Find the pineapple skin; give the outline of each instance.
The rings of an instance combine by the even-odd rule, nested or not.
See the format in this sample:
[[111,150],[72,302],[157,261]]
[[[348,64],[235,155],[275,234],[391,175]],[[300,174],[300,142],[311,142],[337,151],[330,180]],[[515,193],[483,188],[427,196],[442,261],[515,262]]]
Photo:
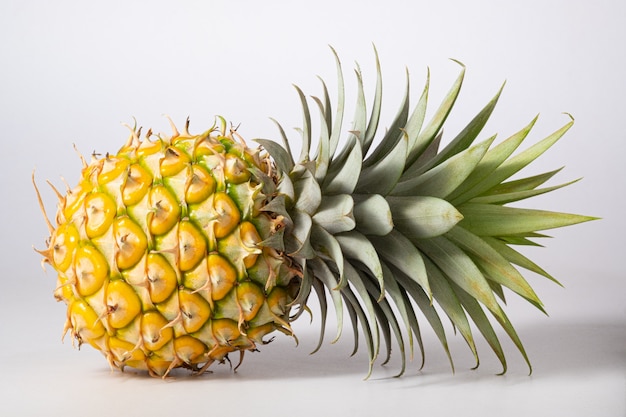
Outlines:
[[65,329],[79,345],[87,343],[103,353],[111,367],[122,369],[127,366],[147,371],[153,376],[166,376],[173,368],[184,367],[202,373],[214,362],[223,362],[231,352],[253,350],[260,344],[265,344],[264,336],[276,330],[291,335],[289,316],[300,269],[280,252],[262,243],[283,226],[280,216],[265,208],[276,188],[269,157],[247,148],[235,131],[227,132],[225,120],[219,119],[222,124],[200,135],[180,134],[175,127],[173,136],[154,136],[150,131],[142,141],[138,130],[132,129],[128,142],[116,153],[84,164],[79,185],[63,196],[60,192],[55,227],[49,221],[50,234],[48,249],[40,252],[59,274],[54,297],[68,305]]

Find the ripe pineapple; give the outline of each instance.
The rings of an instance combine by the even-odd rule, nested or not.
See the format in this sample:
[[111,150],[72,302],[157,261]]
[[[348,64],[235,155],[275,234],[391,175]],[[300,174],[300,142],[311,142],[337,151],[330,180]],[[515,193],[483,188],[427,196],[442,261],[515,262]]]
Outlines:
[[312,98],[320,113],[320,136],[314,157],[312,151],[310,107],[301,89],[297,89],[303,107],[302,150],[295,159],[283,129],[278,125],[283,144],[261,139],[254,150],[220,117],[214,126],[198,136],[174,127],[172,136],[147,134],[141,139],[141,129],[132,128],[129,139],[116,154],[86,161],[78,185],[60,198],[54,225],[46,219],[51,234],[41,255],[59,273],[55,297],[68,305],[65,332],[80,345],[86,342],[102,352],[113,368],[133,367],[161,377],[180,366],[202,374],[213,362],[225,362],[231,352],[245,353],[269,342],[266,336],[276,330],[295,337],[290,325],[304,310],[313,289],[321,306],[321,346],[329,299],[337,315],[338,336],[347,310],[356,338],[360,325],[370,358],[369,373],[379,353],[380,337],[386,341],[386,359],[390,359],[392,332],[401,351],[402,369],[416,339],[424,357],[416,306],[437,335],[449,356],[441,314],[447,316],[465,340],[479,363],[472,330],[480,331],[507,371],[504,353],[486,311],[500,324],[531,366],[518,336],[501,307],[505,286],[542,310],[542,303],[515,266],[553,278],[512,246],[534,244],[531,239],[545,236],[538,231],[588,221],[592,217],[511,207],[507,204],[566,186],[539,187],[557,171],[514,180],[508,179],[543,153],[571,127],[572,121],[526,150],[511,156],[528,134],[536,120],[493,148],[494,137],[474,143],[496,104],[500,91],[445,148],[439,150],[443,125],[459,93],[464,76],[464,67],[429,124],[424,123],[428,90],[428,81],[413,112],[409,114],[408,90],[396,118],[376,143],[382,93],[380,67],[377,60],[377,81],[371,115],[367,116],[361,76],[357,71],[358,93],[354,123],[340,147],[343,132],[344,82],[337,54],[338,100],[334,113],[325,84],[322,99]]

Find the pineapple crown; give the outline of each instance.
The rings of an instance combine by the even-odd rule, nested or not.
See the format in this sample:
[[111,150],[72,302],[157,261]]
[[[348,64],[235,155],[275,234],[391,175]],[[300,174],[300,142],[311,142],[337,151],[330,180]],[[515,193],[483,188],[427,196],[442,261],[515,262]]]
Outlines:
[[591,220],[588,216],[512,207],[507,204],[558,189],[570,183],[538,188],[560,170],[514,180],[510,178],[541,155],[571,128],[573,119],[547,137],[514,156],[514,152],[526,138],[538,118],[493,148],[494,136],[476,143],[479,134],[492,113],[502,90],[441,150],[442,128],[459,94],[465,74],[464,65],[449,91],[429,122],[425,122],[429,85],[429,75],[418,102],[410,113],[408,74],[405,95],[395,118],[376,144],[382,101],[382,78],[380,64],[376,53],[377,80],[369,118],[360,70],[356,71],[358,87],[353,125],[341,147],[345,99],[343,69],[336,53],[333,49],[338,75],[338,96],[334,113],[326,84],[322,80],[323,96],[312,100],[319,113],[320,134],[315,155],[311,155],[312,142],[311,113],[308,100],[300,88],[295,87],[302,106],[301,154],[295,158],[284,130],[277,121],[282,144],[263,139],[256,140],[271,156],[280,173],[276,196],[264,209],[282,215],[286,226],[264,243],[284,252],[302,268],[301,290],[292,304],[305,304],[312,290],[317,294],[321,309],[321,332],[316,352],[323,342],[329,299],[337,317],[337,339],[341,333],[346,310],[354,331],[356,352],[359,325],[363,331],[370,361],[369,372],[379,353],[381,335],[386,343],[386,362],[390,359],[392,332],[401,352],[403,374],[408,351],[412,354],[415,339],[424,358],[424,353],[415,306],[419,309],[432,327],[452,362],[441,317],[442,311],[467,342],[478,365],[479,359],[470,324],[472,320],[499,359],[505,373],[507,365],[504,353],[485,310],[490,313],[516,345],[531,369],[531,365],[518,335],[498,302],[505,299],[505,287],[543,311],[542,302],[515,266],[522,267],[555,281],[553,277],[513,247],[517,245],[537,245],[530,239],[544,237],[539,231]]

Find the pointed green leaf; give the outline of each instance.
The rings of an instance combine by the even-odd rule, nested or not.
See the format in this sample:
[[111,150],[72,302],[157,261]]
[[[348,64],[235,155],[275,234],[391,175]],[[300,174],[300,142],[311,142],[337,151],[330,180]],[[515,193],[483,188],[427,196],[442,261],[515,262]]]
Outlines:
[[261,139],[255,139],[255,142],[259,143],[269,154],[272,158],[281,173],[288,174],[293,169],[294,165],[293,160],[291,156],[285,148],[277,143],[271,140]]
[[[433,141],[440,131],[452,108],[459,94],[463,81],[465,73],[465,66],[459,62],[456,61],[462,68],[460,73],[451,88],[435,113],[432,119],[419,135],[414,145],[414,148],[421,149],[425,149]],[[411,157],[416,159],[421,154],[418,152],[414,152]],[[407,165],[407,168],[414,165]],[[413,164],[413,160],[409,162]]]
[[329,127],[326,123],[326,117],[324,111],[324,106],[318,98],[312,97],[319,107],[320,113],[320,135],[318,147],[318,152],[316,158],[314,159],[315,163],[315,177],[318,182],[320,182],[325,178],[330,162],[330,146]]
[[562,284],[551,275],[542,268],[528,258],[506,244],[506,243],[499,239],[491,237],[483,237],[483,240],[495,249],[499,253],[512,263],[543,276],[560,285]]
[[487,196],[477,197],[471,200],[472,203],[495,204],[499,204],[500,205],[523,200],[529,198],[554,191],[577,182],[581,179],[577,179],[566,183],[540,189],[533,189],[529,190],[498,194],[489,195]]
[[374,97],[370,117],[363,140],[364,146],[364,152],[366,154],[375,136],[378,126],[380,117],[382,100],[382,76],[380,63],[378,53],[375,46],[374,51],[376,63],[376,73],[377,77]]
[[413,280],[422,287],[430,299],[432,295],[427,273],[424,265],[424,261],[419,251],[410,240],[397,230],[395,228],[392,232],[384,236],[372,236],[370,239],[380,257],[388,263],[393,265],[401,271],[408,277]]
[[474,263],[464,251],[455,244],[443,236],[414,242],[418,248],[430,258],[439,268],[444,273],[454,282],[483,304],[495,314],[499,314],[501,310],[489,285],[486,279]]
[[345,159],[332,160],[328,174],[323,183],[323,190],[325,194],[352,194],[357,184],[362,162],[362,155],[361,146],[357,143],[357,139],[353,136],[346,145],[346,149],[351,148]]
[[334,56],[336,65],[337,79],[338,84],[337,89],[337,108],[335,114],[335,120],[332,126],[331,134],[329,144],[330,142],[330,156],[334,155],[337,148],[342,130],[345,102],[345,93],[343,72],[341,67],[341,63],[335,50],[331,46],[331,50]]
[[424,121],[426,112],[430,80],[430,72],[428,69],[425,85],[419,100],[410,117],[405,128],[406,133],[409,139],[408,153],[407,158],[406,165],[410,166],[424,151],[428,147],[430,143],[418,142],[419,135]]
[[433,197],[423,196],[409,197],[411,196],[386,196],[391,209],[394,226],[397,229],[404,235],[410,238],[422,239],[441,235],[449,230],[462,219],[461,213],[453,206],[445,200]]
[[504,83],[499,91],[494,97],[447,146],[439,152],[435,158],[421,168],[419,172],[424,172],[470,147],[490,117],[504,88]]
[[[343,328],[343,304],[340,292],[334,289],[338,286],[338,281],[335,275],[331,271],[324,261],[318,259],[314,259],[310,261],[311,267],[316,277],[316,281],[319,280],[327,290],[333,303],[337,324],[336,335],[332,343],[335,343],[341,336]],[[343,260],[342,262],[342,271],[343,269]],[[325,295],[322,294],[325,300]],[[322,299],[322,296],[317,297]]]
[[345,262],[343,269],[345,270],[345,276],[359,296],[361,301],[365,307],[365,312],[367,312],[368,320],[364,324],[369,325],[371,335],[374,349],[372,359],[373,360],[378,356],[380,345],[380,335],[376,310],[369,292],[361,274],[349,262]]
[[404,174],[401,180],[392,191],[392,195],[415,195],[430,196],[444,198],[454,191],[471,173],[480,161],[495,138],[493,137],[455,155],[429,170],[419,175],[407,177],[407,173]]
[[507,367],[506,358],[504,352],[497,336],[489,320],[480,305],[475,298],[453,282],[450,283],[462,305],[469,315],[474,323],[485,339],[503,366],[502,374],[506,373]]
[[313,216],[313,221],[332,234],[349,231],[354,229],[356,224],[353,214],[353,200],[348,194],[338,194],[340,195],[324,196],[317,211]]
[[[343,268],[344,262],[343,253],[339,244],[335,238],[328,232],[320,226],[313,224],[311,230],[311,237],[312,245],[319,256],[323,257],[330,260],[334,263],[338,273],[338,281],[337,286],[340,288],[346,285]],[[330,289],[336,289],[333,285]]]
[[366,194],[379,194],[385,196],[391,192],[402,174],[406,157],[408,143],[408,139],[404,133],[403,136],[397,144],[386,156],[367,167],[362,171],[356,187],[355,192]]
[[302,138],[302,144],[301,153],[299,159],[300,162],[305,162],[309,160],[309,156],[311,141],[311,121],[309,108],[304,94],[299,87],[294,85],[300,99],[301,103],[301,107],[303,115],[303,126],[301,130]]
[[527,136],[537,120],[536,116],[527,126],[512,136],[500,143],[492,149],[488,151],[476,167],[459,188],[452,193],[449,197],[450,201],[457,205],[468,200],[477,195],[473,190],[474,187],[478,186],[482,183],[515,151]]
[[373,235],[382,236],[391,232],[393,228],[392,214],[388,203],[385,198],[377,194],[369,195],[361,195],[353,194],[354,204],[353,213],[356,224],[356,230],[366,235]]
[[468,254],[469,254],[479,268],[486,272],[489,278],[502,285],[510,289],[539,307],[541,307],[542,304],[535,292],[519,272],[501,254],[479,237],[461,227],[455,227],[446,234],[447,237]]
[[398,283],[404,288],[420,309],[438,338],[447,355],[452,369],[454,370],[454,364],[450,352],[446,334],[440,318],[430,299],[423,290],[421,286],[411,279],[402,274],[398,274]]
[[[398,142],[407,134],[404,131],[408,115],[409,107],[409,81],[408,72],[407,70],[406,79],[406,84],[405,95],[395,118],[391,125],[378,145],[368,158],[364,162],[364,166],[368,167],[376,164],[392,151],[396,147]],[[369,148],[369,143],[368,146],[364,146],[364,155]],[[406,157],[406,151],[401,164],[404,166],[404,162]]]
[[527,209],[488,204],[466,203],[458,208],[465,218],[458,224],[479,236],[507,236],[561,227],[593,220],[593,217],[534,209]]
[[570,129],[573,124],[573,120],[542,140],[504,162],[486,178],[472,189],[472,195],[480,195],[501,183],[528,165],[546,151],[553,145]]
[[476,366],[478,366],[479,360],[470,325],[466,315],[455,293],[445,277],[441,272],[429,259],[424,259],[425,268],[428,272],[429,280],[433,292],[433,296],[462,336],[466,341],[476,360]]
[[[320,332],[317,345],[313,350],[311,354],[315,353],[319,351],[322,345],[324,338],[326,328],[327,312],[328,308],[327,299],[326,295],[324,291],[324,286],[319,279],[314,279],[312,283],[313,288],[316,293],[320,308]],[[316,278],[319,274],[319,272],[315,272]]]
[[532,190],[543,184],[550,179],[563,169],[561,168],[548,172],[528,177],[510,181],[499,184],[481,194],[481,196],[488,196]]
[[365,265],[378,282],[381,289],[381,294],[384,295],[384,284],[382,268],[375,248],[365,236],[358,232],[353,231],[337,234],[335,237],[339,243],[343,251],[345,257],[359,262]]

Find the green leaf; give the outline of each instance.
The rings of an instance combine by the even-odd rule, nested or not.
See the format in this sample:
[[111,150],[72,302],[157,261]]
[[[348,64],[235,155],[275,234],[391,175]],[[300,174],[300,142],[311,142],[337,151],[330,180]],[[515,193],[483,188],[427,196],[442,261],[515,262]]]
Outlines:
[[382,269],[378,255],[375,248],[365,236],[358,232],[354,231],[350,231],[335,235],[335,237],[339,243],[344,254],[345,258],[354,260],[363,264],[377,280],[381,290],[381,294],[384,295],[384,282]]
[[553,177],[557,173],[563,169],[559,167],[559,169],[533,176],[502,183],[497,185],[481,194],[481,196],[488,196],[518,192],[532,190],[541,185]]
[[481,195],[485,192],[500,184],[505,180],[521,170],[535,160],[553,145],[570,129],[573,124],[573,120],[542,140],[504,162],[486,178],[472,189],[472,195],[476,196]]
[[353,230],[356,224],[355,219],[352,212],[354,204],[352,197],[346,194],[338,194],[340,195],[324,196],[317,211],[313,216],[313,221],[332,234]]
[[293,159],[289,153],[284,147],[277,143],[271,140],[261,139],[255,139],[255,142],[259,143],[269,154],[275,162],[277,167],[281,173],[288,174],[293,169],[294,165]]
[[393,223],[391,211],[388,202],[381,196],[377,194],[369,195],[362,195],[356,194],[352,196],[354,200],[353,216],[356,222],[356,230],[365,235],[373,235],[382,236],[391,232],[393,228]]
[[495,249],[499,253],[512,263],[543,276],[560,285],[562,284],[551,275],[528,258],[506,244],[506,243],[499,239],[491,237],[483,237],[483,240]]
[[462,219],[461,213],[453,206],[445,200],[434,197],[422,196],[387,196],[387,200],[391,209],[394,226],[397,229],[404,235],[412,239],[422,239],[441,235],[448,231]]
[[468,200],[477,195],[474,189],[477,185],[480,189],[482,183],[516,150],[527,136],[537,120],[536,116],[530,123],[517,133],[490,149],[461,186],[456,189],[449,197],[450,201],[457,205]]
[[405,130],[409,140],[408,152],[406,165],[412,164],[424,150],[428,147],[430,143],[418,142],[419,135],[425,118],[428,97],[430,78],[430,72],[428,70],[425,85],[419,100],[412,113],[405,127]]
[[455,293],[445,277],[442,273],[429,259],[424,259],[425,268],[428,272],[429,280],[433,292],[433,296],[449,318],[453,324],[459,331],[466,341],[476,360],[476,367],[478,366],[479,360],[470,325],[466,315]]
[[396,195],[413,195],[430,196],[444,198],[454,191],[469,176],[476,166],[484,156],[495,137],[489,139],[457,154],[419,175],[407,177],[407,173],[403,174],[403,177],[393,190],[391,194]]
[[[324,339],[326,327],[328,305],[326,295],[324,291],[324,286],[319,279],[313,279],[312,286],[315,291],[316,292],[320,307],[320,332],[317,346],[312,350],[311,354],[315,353],[320,350]],[[316,277],[321,273],[315,272]]]
[[[364,162],[364,166],[368,167],[376,164],[388,155],[392,150],[396,148],[397,144],[405,136],[404,129],[407,120],[409,108],[409,81],[408,72],[407,70],[406,79],[406,84],[405,95],[397,114],[391,125],[378,145],[368,158]],[[366,154],[370,144],[368,143],[366,147],[364,143],[364,154]],[[402,162],[403,168],[406,157],[406,150]]]
[[526,299],[541,309],[542,304],[535,292],[517,269],[515,269],[507,259],[481,238],[462,228],[457,226],[448,232],[446,236],[469,255],[477,266],[485,272],[489,278],[502,285],[510,289]]
[[540,210],[519,208],[488,204],[466,203],[459,207],[459,211],[463,214],[464,218],[459,225],[479,236],[507,236],[567,226],[596,219],[594,217]]
[[403,134],[403,137],[389,153],[371,165],[366,167],[361,173],[356,187],[354,192],[365,194],[379,194],[384,196],[390,193],[396,185],[402,174],[406,157],[408,142],[407,136]]
[[402,274],[397,274],[398,282],[407,292],[416,303],[420,309],[438,338],[442,346],[448,357],[452,369],[454,370],[454,364],[451,356],[445,331],[440,318],[430,299],[423,290],[421,286],[411,279]]
[[500,204],[498,205],[519,201],[536,196],[554,191],[577,182],[581,179],[577,179],[566,183],[540,189],[536,189],[489,195],[487,196],[477,197],[471,200],[472,203],[495,204]]
[[320,110],[320,137],[318,147],[318,153],[314,160],[315,162],[315,177],[318,182],[320,182],[325,178],[330,162],[330,146],[329,127],[326,123],[326,116],[324,112],[324,106],[318,98],[312,97],[317,104]]
[[413,280],[422,287],[429,298],[432,298],[432,294],[422,255],[412,242],[395,228],[392,232],[384,236],[372,236],[370,239],[380,257],[389,264],[394,266],[408,277]]
[[328,174],[324,181],[322,186],[324,194],[352,194],[357,184],[362,162],[362,155],[361,146],[357,143],[358,141],[353,135],[346,145],[346,149],[350,149],[345,158],[331,161]]
[[370,116],[366,131],[363,139],[364,147],[364,152],[366,154],[375,136],[378,126],[380,118],[382,99],[382,76],[380,63],[378,53],[375,46],[374,51],[376,63],[376,73],[377,77],[374,97]]
[[474,323],[485,339],[503,366],[502,374],[506,373],[507,367],[506,357],[498,338],[488,318],[475,298],[453,282],[450,283],[462,305],[469,315]]
[[302,144],[301,153],[299,159],[300,162],[309,161],[309,156],[311,141],[311,121],[309,108],[304,94],[299,87],[294,85],[300,99],[303,115],[303,127],[301,131],[302,135]]
[[336,52],[331,46],[331,50],[335,58],[338,84],[337,91],[337,106],[335,120],[332,129],[330,139],[330,155],[334,155],[337,148],[342,130],[345,102],[345,94],[344,79],[340,61]]
[[304,170],[301,176],[293,181],[294,189],[296,193],[297,199],[295,203],[295,208],[310,215],[311,216],[315,214],[322,201],[322,194],[319,186],[312,173],[308,170]]
[[434,238],[416,241],[416,246],[454,282],[483,304],[495,314],[500,314],[501,310],[489,285],[485,277],[474,263],[464,251],[455,244],[443,236],[439,236]]
[[422,149],[424,149],[435,139],[448,116],[459,94],[463,81],[465,73],[465,66],[459,62],[455,61],[462,66],[461,71],[451,88],[428,124],[419,135],[413,147],[414,151],[412,152],[411,157],[407,164],[407,169],[414,166],[414,163],[420,155]]
[[[320,259],[314,259],[310,261],[311,267],[317,281],[321,282],[328,292],[333,303],[337,324],[336,335],[332,343],[335,343],[341,336],[343,328],[343,304],[340,291],[334,289],[339,284],[336,277],[325,263]],[[318,290],[318,298],[322,298],[326,299],[325,293],[319,294]],[[342,261],[342,271],[343,269],[343,259]],[[322,340],[320,336],[320,345]]]
[[415,174],[424,172],[470,147],[490,117],[495,107],[505,85],[502,86],[496,95],[448,145],[438,153],[436,157],[420,168]]
[[[313,224],[311,230],[311,237],[312,245],[319,256],[326,258],[333,262],[338,272],[338,280],[337,287],[340,288],[346,285],[343,266],[344,266],[344,255],[338,242],[331,234],[321,227]],[[335,286],[328,288],[335,289]]]

